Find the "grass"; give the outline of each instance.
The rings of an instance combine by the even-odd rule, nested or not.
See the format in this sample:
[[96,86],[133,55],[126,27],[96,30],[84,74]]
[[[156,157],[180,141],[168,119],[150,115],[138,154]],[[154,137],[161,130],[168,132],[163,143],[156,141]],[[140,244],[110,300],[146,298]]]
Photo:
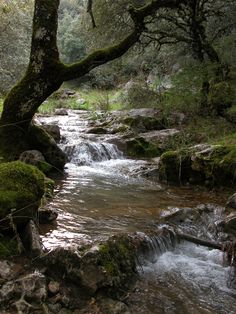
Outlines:
[[1,114],[3,107],[3,98],[0,98],[0,114]]
[[[57,92],[46,100],[40,107],[38,111],[42,114],[48,114],[52,113],[57,108],[64,108],[76,110],[93,110],[91,111],[98,110],[117,110],[122,108],[122,105],[116,100],[117,96],[117,90],[111,90],[91,89],[87,90],[81,89],[76,89],[77,97],[66,98],[68,99],[62,99],[58,96],[58,92]],[[78,98],[85,100],[82,104],[78,102]]]

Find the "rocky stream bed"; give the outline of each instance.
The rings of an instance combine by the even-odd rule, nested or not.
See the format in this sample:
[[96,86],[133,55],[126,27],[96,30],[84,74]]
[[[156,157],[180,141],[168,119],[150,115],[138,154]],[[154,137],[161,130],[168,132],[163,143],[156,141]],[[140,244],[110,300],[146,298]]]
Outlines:
[[[216,249],[211,249],[181,240],[177,233],[183,233],[211,242],[223,243],[235,241],[236,219],[236,196],[228,197],[233,193],[236,165],[235,146],[201,144],[178,152],[171,150],[171,144],[176,137],[182,135],[179,126],[184,122],[185,116],[181,114],[171,114],[167,121],[159,116],[159,111],[152,109],[142,109],[112,113],[64,110],[58,110],[54,116],[37,116],[35,121],[50,133],[69,157],[64,173],[59,173],[54,178],[56,183],[54,199],[45,205],[43,209],[50,212],[53,220],[51,224],[40,224],[39,228],[44,251],[30,259],[23,258],[10,261],[0,261],[0,313],[135,313],[236,313],[236,293],[233,273],[234,269],[221,251]],[[219,187],[212,191],[211,186]],[[230,188],[219,188],[223,185]],[[21,158],[27,159],[27,154]]]

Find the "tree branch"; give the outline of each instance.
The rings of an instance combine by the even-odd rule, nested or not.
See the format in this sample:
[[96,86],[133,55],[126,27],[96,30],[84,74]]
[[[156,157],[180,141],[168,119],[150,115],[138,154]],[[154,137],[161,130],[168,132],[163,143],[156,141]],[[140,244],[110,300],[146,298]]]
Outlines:
[[119,43],[107,48],[97,50],[86,57],[80,61],[70,65],[64,65],[61,72],[62,78],[65,81],[77,78],[83,76],[94,68],[98,66],[120,57],[131,47],[138,41],[142,33],[145,29],[145,25],[144,21],[146,17],[155,13],[158,9],[163,8],[176,8],[185,0],[153,0],[145,6],[139,8],[135,8],[131,6],[128,10],[134,24],[134,28],[132,32],[125,38]]

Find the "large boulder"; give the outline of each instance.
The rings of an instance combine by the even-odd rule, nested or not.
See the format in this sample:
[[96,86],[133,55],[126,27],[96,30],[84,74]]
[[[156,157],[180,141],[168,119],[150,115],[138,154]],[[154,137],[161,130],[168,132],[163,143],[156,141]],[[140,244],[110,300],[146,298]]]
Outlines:
[[40,204],[40,201],[44,193],[45,177],[43,173],[34,166],[28,165],[19,161],[14,162],[4,163],[0,164],[0,218],[1,222],[0,227],[1,231],[11,228],[12,221],[10,217],[12,218],[17,227],[22,227],[31,219],[36,219],[38,208]]

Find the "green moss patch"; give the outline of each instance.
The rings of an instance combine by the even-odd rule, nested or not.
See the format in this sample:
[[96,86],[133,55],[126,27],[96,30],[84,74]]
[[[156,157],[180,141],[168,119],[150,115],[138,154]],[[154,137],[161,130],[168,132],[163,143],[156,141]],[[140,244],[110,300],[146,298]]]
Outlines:
[[[45,178],[42,172],[35,167],[18,161],[14,162],[4,163],[0,164],[0,219],[5,219],[12,211],[14,218],[14,222],[19,226],[25,223],[31,218],[36,217],[38,208],[42,197],[44,193],[44,182]],[[8,218],[1,223],[1,229],[8,229],[10,223]]]
[[160,148],[152,143],[147,141],[143,138],[141,137],[137,137],[126,142],[127,146],[127,153],[130,157],[139,158],[151,158],[159,156],[162,152]]
[[132,282],[132,278],[136,275],[135,250],[128,238],[127,235],[119,235],[111,238],[104,244],[100,245],[99,252],[99,263],[104,269],[107,275],[110,279],[110,287],[107,287],[108,294],[113,296],[123,292]]

